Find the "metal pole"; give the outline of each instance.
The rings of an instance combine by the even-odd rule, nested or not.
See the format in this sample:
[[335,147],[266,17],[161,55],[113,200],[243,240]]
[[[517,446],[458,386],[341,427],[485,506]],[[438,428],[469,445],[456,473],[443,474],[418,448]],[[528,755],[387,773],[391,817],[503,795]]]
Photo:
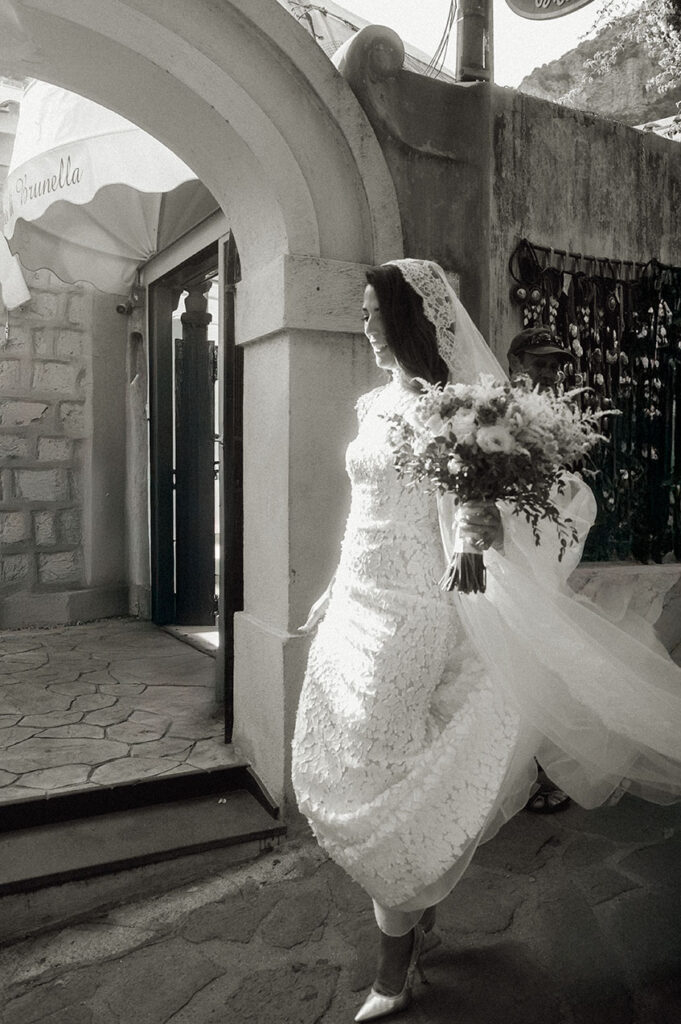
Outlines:
[[492,16],[492,0],[458,0],[456,20],[456,77],[458,81],[492,81],[492,42],[491,38]]

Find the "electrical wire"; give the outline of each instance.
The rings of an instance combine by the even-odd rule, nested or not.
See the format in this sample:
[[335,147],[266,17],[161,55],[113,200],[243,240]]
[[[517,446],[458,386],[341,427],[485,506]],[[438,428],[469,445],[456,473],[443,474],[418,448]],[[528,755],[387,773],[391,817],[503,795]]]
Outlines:
[[425,74],[430,77],[436,77],[443,68],[453,27],[454,27],[457,7],[457,0],[451,0],[449,9],[443,32],[435,52],[426,69]]
[[300,8],[299,14],[291,10],[292,15],[299,21],[306,20],[310,21],[309,11],[315,11],[326,17],[334,19],[350,28],[355,32],[359,31],[359,27],[350,21],[330,11],[326,8],[320,5],[312,3],[308,3],[303,0],[288,0],[288,3],[291,8]]

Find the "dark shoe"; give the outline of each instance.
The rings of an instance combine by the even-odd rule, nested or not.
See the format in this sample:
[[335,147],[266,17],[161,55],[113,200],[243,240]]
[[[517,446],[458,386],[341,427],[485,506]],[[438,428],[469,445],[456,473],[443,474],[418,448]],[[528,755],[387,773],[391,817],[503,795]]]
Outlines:
[[525,808],[529,812],[537,814],[550,814],[559,812],[567,809],[570,805],[571,801],[569,796],[561,790],[557,788],[547,788],[541,787],[528,801]]

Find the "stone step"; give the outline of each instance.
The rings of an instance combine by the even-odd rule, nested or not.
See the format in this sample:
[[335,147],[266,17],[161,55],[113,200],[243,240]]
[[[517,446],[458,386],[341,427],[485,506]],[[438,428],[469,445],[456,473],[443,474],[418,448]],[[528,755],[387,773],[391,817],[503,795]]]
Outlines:
[[224,792],[22,828],[0,834],[0,942],[29,934],[139,895],[165,891],[169,887],[254,857],[273,848],[287,828],[264,807],[261,801],[245,789],[231,789]]
[[194,798],[239,789],[243,789],[251,793],[274,818],[279,811],[247,763],[208,769],[199,769],[178,774],[142,778],[110,785],[38,795],[34,797],[2,802],[0,806],[0,833],[74,819],[134,809],[138,807]]
[[0,894],[21,891],[25,892],[77,878],[119,870],[217,847],[270,839],[283,834],[286,828],[268,813],[251,794],[242,789],[223,794],[171,802],[15,830],[0,835]]

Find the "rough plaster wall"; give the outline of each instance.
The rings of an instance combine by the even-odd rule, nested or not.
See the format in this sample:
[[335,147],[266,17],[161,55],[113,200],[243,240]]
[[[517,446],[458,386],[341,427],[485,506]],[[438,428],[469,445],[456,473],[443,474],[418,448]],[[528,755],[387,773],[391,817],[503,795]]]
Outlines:
[[627,126],[502,89],[493,90],[492,124],[493,140],[490,228],[491,247],[490,311],[494,331],[493,346],[499,355],[522,324],[509,296],[512,282],[508,269],[508,259],[521,236],[536,243],[600,257],[645,261],[653,257],[667,263],[681,264],[681,148],[679,144],[637,131]]
[[0,596],[16,591],[79,585],[83,580],[82,515],[82,449],[91,431],[89,342],[91,327],[91,297],[86,290],[66,287],[47,271],[26,274],[32,297],[30,304],[9,315],[9,336],[0,355],[0,477],[2,492],[0,507]]
[[509,258],[521,236],[541,244],[599,256],[644,261],[654,256],[666,263],[681,263],[681,146],[614,121],[483,83],[447,85],[402,71],[380,82],[367,73],[352,83],[384,150],[397,191],[407,255],[434,258],[461,276],[461,297],[502,363],[510,340],[520,327],[517,310],[510,303]]
[[[513,282],[508,269],[509,258],[520,237],[536,243],[600,257],[644,262],[654,257],[665,263],[681,265],[681,145],[607,120],[507,90],[494,89],[492,107],[492,184],[490,218],[490,342],[503,363],[510,338],[522,327],[519,312],[509,296]],[[655,566],[647,566],[630,594],[638,603],[637,611],[657,626],[662,642],[672,651],[680,642],[678,582],[666,595],[673,579]],[[608,566],[598,567],[602,583],[611,583]],[[657,589],[664,595],[658,603],[655,594]]]
[[375,81],[369,74],[352,83],[380,142],[395,185],[402,221],[405,254],[418,258],[432,258],[459,277],[461,298],[480,329],[487,333],[489,168],[489,90],[478,83],[471,85],[451,85],[403,71],[383,81]]

